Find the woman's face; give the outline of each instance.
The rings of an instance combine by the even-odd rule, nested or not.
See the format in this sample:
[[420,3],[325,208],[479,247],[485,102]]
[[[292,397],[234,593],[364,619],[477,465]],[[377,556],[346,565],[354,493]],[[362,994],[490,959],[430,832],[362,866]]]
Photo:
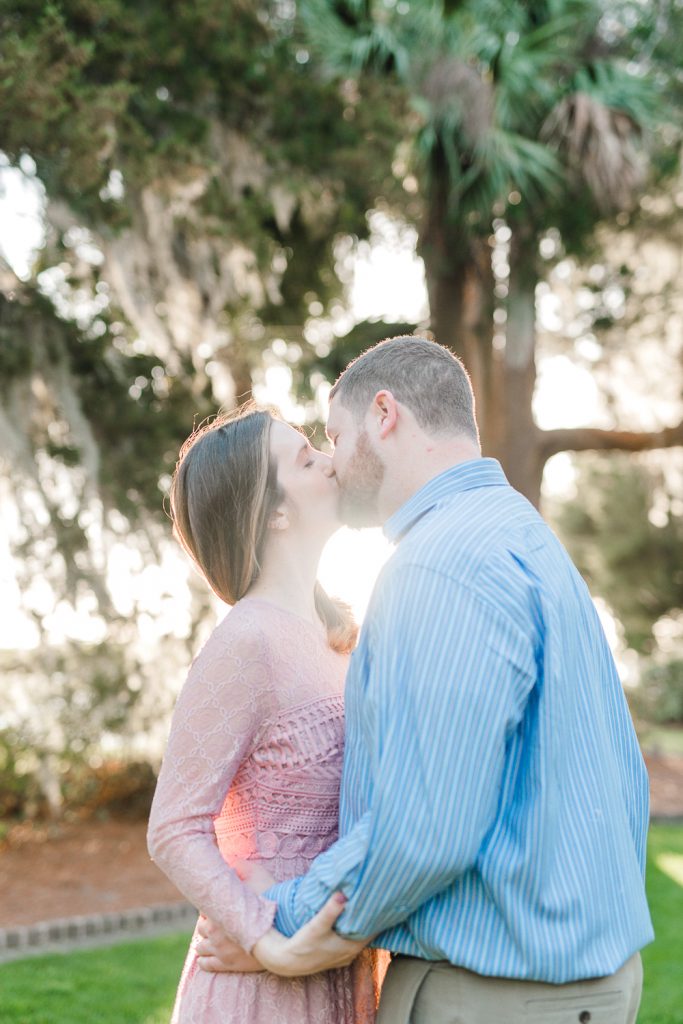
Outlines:
[[336,478],[331,463],[331,457],[313,448],[303,434],[281,421],[272,421],[270,433],[270,450],[277,466],[278,482],[285,495],[284,504],[290,525],[299,529],[303,527],[315,535],[332,533],[340,524],[338,508],[339,494]]

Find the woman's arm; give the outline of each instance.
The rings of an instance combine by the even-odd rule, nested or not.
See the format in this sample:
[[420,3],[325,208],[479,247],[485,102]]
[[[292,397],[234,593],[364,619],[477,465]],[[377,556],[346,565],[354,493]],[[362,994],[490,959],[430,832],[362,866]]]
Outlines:
[[168,744],[153,801],[148,830],[148,849],[153,860],[200,913],[214,921],[247,952],[271,928],[276,905],[252,891],[223,860],[217,845],[212,819],[220,812],[231,784],[268,712],[271,689],[271,675],[265,640],[249,616],[233,621],[230,615],[213,634],[193,664],[174,712]]

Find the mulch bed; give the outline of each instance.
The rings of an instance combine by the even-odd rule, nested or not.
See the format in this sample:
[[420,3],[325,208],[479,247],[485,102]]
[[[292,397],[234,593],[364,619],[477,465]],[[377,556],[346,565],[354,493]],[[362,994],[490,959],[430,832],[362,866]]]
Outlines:
[[[54,824],[22,824],[14,827],[0,849],[0,928],[82,915],[103,914],[182,901],[181,895],[150,860],[146,847],[146,823],[142,821],[91,819]],[[646,757],[651,783],[651,809],[653,818],[683,818],[683,756],[650,756]]]
[[671,755],[657,755],[651,754],[645,756],[650,779],[651,801],[651,817],[656,818],[676,818],[683,819],[683,757]]
[[0,927],[31,924],[52,919],[127,910],[183,900],[177,890],[151,861],[146,848],[146,822],[89,819],[67,823],[30,825],[26,823],[13,828],[0,853]]

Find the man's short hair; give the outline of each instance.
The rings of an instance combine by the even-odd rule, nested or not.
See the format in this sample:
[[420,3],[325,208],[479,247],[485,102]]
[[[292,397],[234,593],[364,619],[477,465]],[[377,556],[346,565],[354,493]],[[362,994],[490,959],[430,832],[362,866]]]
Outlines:
[[474,397],[468,374],[462,362],[444,346],[425,338],[410,336],[398,336],[380,342],[354,359],[338,378],[330,393],[330,400],[337,395],[345,407],[358,419],[362,419],[376,393],[384,389],[388,390],[412,412],[421,428],[434,435],[463,434],[478,442],[478,432],[474,410]]

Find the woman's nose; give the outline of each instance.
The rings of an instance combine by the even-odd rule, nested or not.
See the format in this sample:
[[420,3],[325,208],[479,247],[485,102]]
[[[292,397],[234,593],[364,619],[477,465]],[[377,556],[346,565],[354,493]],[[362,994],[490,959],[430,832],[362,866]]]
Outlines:
[[335,472],[332,464],[332,460],[330,456],[324,455],[323,471],[326,476],[330,478],[335,477]]

